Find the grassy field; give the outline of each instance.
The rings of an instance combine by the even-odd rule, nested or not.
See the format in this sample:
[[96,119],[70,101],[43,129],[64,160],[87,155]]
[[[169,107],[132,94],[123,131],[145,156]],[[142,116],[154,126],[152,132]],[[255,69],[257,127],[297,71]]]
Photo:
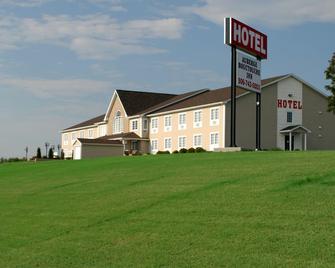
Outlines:
[[99,159],[87,161],[74,161],[6,164],[0,165],[0,267],[149,267],[215,267],[224,266],[233,267],[250,266],[261,267],[280,266],[303,267],[335,267],[335,152],[245,152],[241,153],[214,153]]

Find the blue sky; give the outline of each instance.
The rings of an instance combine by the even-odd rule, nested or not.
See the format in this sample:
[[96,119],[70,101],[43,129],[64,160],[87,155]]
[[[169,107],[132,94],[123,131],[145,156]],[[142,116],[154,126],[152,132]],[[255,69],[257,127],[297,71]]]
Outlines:
[[230,50],[223,42],[223,20],[225,16],[231,16],[249,24],[267,34],[269,39],[269,59],[262,64],[264,78],[281,74],[294,73],[318,88],[323,89],[326,83],[323,73],[335,48],[335,0],[318,1],[308,0],[259,0],[255,1],[205,0],[194,1],[182,0],[161,1],[157,0],[0,0],[0,120],[1,126],[0,157],[23,156],[25,146],[29,146],[31,155],[35,153],[38,146],[42,147],[46,141],[56,145],[60,142],[60,130],[76,123],[104,113],[114,89],[118,88],[137,90],[178,93],[203,88],[217,88],[229,85],[230,69]]

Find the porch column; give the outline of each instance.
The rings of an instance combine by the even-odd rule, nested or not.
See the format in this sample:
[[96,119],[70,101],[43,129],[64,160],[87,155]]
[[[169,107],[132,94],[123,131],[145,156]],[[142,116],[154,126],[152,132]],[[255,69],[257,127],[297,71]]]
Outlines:
[[304,136],[304,150],[307,151],[307,133],[305,133]]
[[289,135],[289,151],[292,151],[292,132],[290,132]]

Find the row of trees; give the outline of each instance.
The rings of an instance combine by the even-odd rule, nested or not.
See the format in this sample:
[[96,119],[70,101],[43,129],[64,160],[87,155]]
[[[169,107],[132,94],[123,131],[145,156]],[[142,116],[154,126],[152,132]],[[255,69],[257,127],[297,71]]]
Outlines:
[[[40,147],[37,148],[37,150],[35,158],[38,159],[43,159],[41,158],[48,159],[52,159],[56,158],[60,159],[64,159],[64,152],[61,148],[61,145],[59,144],[58,143],[57,147],[53,145],[50,146],[50,143],[46,142],[45,143],[45,154],[46,155],[42,156],[42,152]],[[28,145],[24,150],[26,155],[26,159],[28,159],[28,154],[29,150]],[[55,151],[57,148],[57,153],[55,156]]]
[[328,109],[329,111],[334,113],[335,115],[335,52],[334,52],[331,59],[329,61],[329,65],[327,69],[325,71],[326,80],[330,80],[330,84],[328,85],[326,85],[326,90],[330,91],[331,94],[328,99]]

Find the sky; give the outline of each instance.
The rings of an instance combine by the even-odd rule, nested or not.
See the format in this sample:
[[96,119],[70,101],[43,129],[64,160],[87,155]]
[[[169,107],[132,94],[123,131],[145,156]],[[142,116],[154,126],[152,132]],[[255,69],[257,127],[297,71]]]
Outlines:
[[329,0],[234,0],[91,0],[0,0],[0,157],[24,157],[24,148],[28,146],[30,155],[34,155],[38,146],[43,150],[45,141],[56,146],[60,143],[60,131],[69,126],[105,113],[114,89],[122,89],[174,93],[179,93],[204,88],[219,88],[230,84],[230,48],[224,44],[224,33],[223,22],[225,17],[234,17],[268,35],[268,59],[262,62],[262,78],[285,74],[294,73],[321,90],[325,87],[324,71],[335,48],[335,0]]

